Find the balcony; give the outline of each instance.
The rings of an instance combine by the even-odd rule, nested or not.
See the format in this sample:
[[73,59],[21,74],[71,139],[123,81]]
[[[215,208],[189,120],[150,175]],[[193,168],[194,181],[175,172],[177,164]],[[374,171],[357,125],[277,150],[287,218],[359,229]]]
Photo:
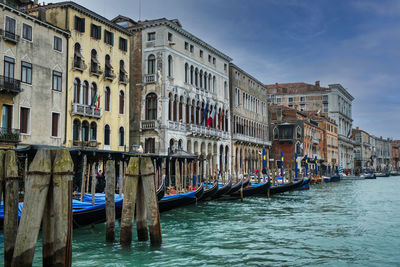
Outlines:
[[186,127],[184,123],[180,122],[170,121],[168,121],[168,128],[172,130],[186,131]]
[[97,148],[100,144],[101,146],[101,143],[96,141],[97,140],[85,141],[73,140],[73,145],[74,147],[91,148]]
[[0,142],[15,143],[21,142],[20,141],[20,130],[18,129],[14,129],[2,127],[0,127]]
[[315,144],[319,144],[320,140],[321,139],[315,138],[313,137],[312,139],[312,143]]
[[21,84],[20,80],[18,80],[0,75],[0,92],[4,92],[3,91],[7,93],[17,94],[21,92]]
[[212,128],[207,128],[209,127],[193,124],[187,124],[187,128],[183,131],[188,131],[190,136],[191,135],[194,136],[207,137],[215,139],[227,139],[229,138],[229,134],[230,133],[219,130]]
[[105,80],[109,80],[111,81],[115,79],[116,75],[115,75],[113,70],[111,69],[106,69],[105,72],[104,78]]
[[140,123],[141,130],[153,130],[157,128],[159,128],[159,124],[157,120],[142,120]]
[[242,143],[247,143],[257,145],[261,145],[266,146],[270,145],[270,142],[262,139],[260,138],[253,137],[242,134],[235,133],[232,138],[236,141]]
[[20,37],[21,36],[17,35],[14,33],[0,29],[0,34],[4,39],[5,40],[13,43],[17,43],[19,41]]
[[119,78],[119,83],[127,85],[129,81],[128,76],[128,75],[124,73],[120,73]]
[[99,65],[95,64],[91,64],[90,73],[90,74],[98,77],[103,74],[103,72],[100,67]]
[[147,74],[145,75],[144,76],[143,82],[146,84],[155,83],[156,83],[157,79],[156,74]]
[[86,65],[84,60],[80,58],[75,58],[73,62],[73,69],[76,70],[83,72],[83,71],[87,69],[87,65]]
[[102,117],[102,113],[100,108],[96,109],[92,106],[77,103],[73,103],[72,106],[72,110],[71,114],[73,115],[77,115],[95,118],[100,118]]

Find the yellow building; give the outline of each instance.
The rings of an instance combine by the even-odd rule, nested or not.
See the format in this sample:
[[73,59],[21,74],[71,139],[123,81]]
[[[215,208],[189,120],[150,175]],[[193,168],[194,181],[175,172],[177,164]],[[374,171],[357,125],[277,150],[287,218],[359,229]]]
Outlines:
[[321,116],[319,117],[314,117],[315,120],[318,121],[318,126],[324,130],[324,156],[327,166],[331,166],[332,170],[338,166],[338,127],[334,120],[333,120],[326,116]]
[[129,63],[128,42],[130,33],[120,26],[97,14],[73,2],[62,2],[33,8],[27,11],[37,17],[70,32],[70,37],[67,44],[68,66],[65,135],[64,145],[68,147],[83,147],[121,151],[128,150],[129,138],[129,88],[128,79]]

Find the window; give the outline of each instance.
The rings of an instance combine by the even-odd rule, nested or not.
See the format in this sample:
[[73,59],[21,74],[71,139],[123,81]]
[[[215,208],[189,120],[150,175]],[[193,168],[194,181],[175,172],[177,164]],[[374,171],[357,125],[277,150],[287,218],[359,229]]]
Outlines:
[[300,109],[301,111],[305,111],[306,109],[306,105],[304,104],[300,104]]
[[169,55],[168,58],[168,77],[172,77],[173,75],[173,60],[171,55]]
[[189,45],[188,42],[185,42],[184,45],[185,50],[188,50],[189,49]]
[[300,96],[300,101],[303,102],[305,102],[305,97],[303,95],[301,98]]
[[95,25],[96,24],[91,24],[91,37],[97,40],[100,40],[101,38],[101,26]]
[[120,37],[119,40],[119,49],[126,52],[128,47],[127,39]]
[[216,59],[217,58],[213,57],[213,65],[216,65]]
[[54,90],[58,91],[62,91],[62,73],[57,71],[53,71],[52,88]]
[[173,37],[172,33],[169,33],[168,31],[168,41],[171,42],[173,41]]
[[32,41],[32,26],[28,25],[24,23],[23,22],[23,27],[22,38],[29,41]]
[[56,36],[54,36],[54,50],[61,52],[62,50],[62,39]]
[[21,64],[21,81],[25,83],[32,84],[32,64],[27,62],[22,61]]
[[211,57],[212,59],[211,55],[208,55],[208,62],[212,63],[211,62]]
[[97,124],[94,122],[93,121],[90,125],[90,141],[96,141],[97,139]]
[[148,33],[147,34],[147,41],[155,41],[156,37],[156,33],[154,32],[150,32]]
[[112,32],[105,30],[104,31],[104,41],[105,43],[110,45],[113,46],[114,42],[113,43],[114,39],[114,34]]
[[14,74],[15,60],[12,58],[5,56],[4,59],[4,70],[5,82],[7,82],[12,83],[14,78]]
[[119,132],[119,146],[124,146],[124,128],[122,127],[120,127]]
[[76,31],[81,32],[85,32],[85,19],[83,18],[81,18],[77,16],[75,16],[75,27],[74,27]]
[[224,64],[224,71],[228,70],[227,69],[227,64]]
[[89,105],[89,83],[86,81],[84,81],[82,86],[83,92],[83,104],[88,105]]
[[108,145],[110,145],[110,126],[108,125],[106,125],[104,129],[104,145],[110,146]]
[[145,141],[145,151],[143,152],[148,153],[155,153],[155,138],[146,138]]
[[119,114],[124,114],[124,92],[122,91],[120,91],[119,98]]
[[82,141],[87,141],[85,142],[89,141],[89,123],[87,121],[83,121],[82,126]]
[[323,106],[324,104],[324,111],[322,112],[327,113],[328,111],[328,103],[324,103]]
[[281,103],[282,101],[282,99],[280,98],[276,98],[277,102],[277,103]]
[[199,53],[200,58],[203,58],[203,50],[200,50]]
[[150,55],[148,58],[148,74],[155,74],[155,57],[154,55]]
[[59,120],[60,114],[58,113],[52,113],[52,131],[51,136],[54,137],[59,137],[59,130],[58,132],[59,126]]
[[151,93],[146,96],[146,111],[145,116],[146,114],[146,120],[156,120],[157,118],[157,95],[153,93]]
[[324,101],[328,101],[328,95],[324,95],[323,98]]
[[105,92],[105,111],[110,111],[110,88],[108,87],[106,87]]
[[291,97],[289,97],[288,100],[289,103],[293,102],[293,98]]
[[26,134],[28,133],[28,129],[29,115],[29,108],[21,108],[20,113],[20,132]]
[[15,39],[16,22],[15,19],[11,18],[6,16],[5,34],[6,37],[10,38]]
[[194,46],[192,45],[190,45],[190,52],[193,53],[194,51]]
[[79,140],[80,128],[80,121],[77,119],[75,119],[73,123],[73,139],[74,141],[78,141]]

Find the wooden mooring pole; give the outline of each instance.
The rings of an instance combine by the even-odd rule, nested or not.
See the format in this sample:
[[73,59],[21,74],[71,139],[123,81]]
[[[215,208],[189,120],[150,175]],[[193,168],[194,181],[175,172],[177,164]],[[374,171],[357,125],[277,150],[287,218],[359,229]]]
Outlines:
[[106,163],[105,177],[106,181],[106,189],[105,187],[106,196],[105,194],[106,200],[106,242],[114,242],[115,238],[115,164],[114,160],[108,160]]
[[135,207],[136,194],[137,190],[139,175],[139,158],[135,157],[131,157],[129,162],[125,176],[125,192],[123,201],[123,205],[121,217],[120,244],[124,246],[130,246],[132,239],[132,229],[133,219]]
[[[143,179],[139,179],[138,184],[137,192],[136,213],[136,225],[137,231],[138,241],[147,241],[148,239],[148,235],[146,219],[146,206],[145,201]],[[143,159],[140,160],[143,161]]]

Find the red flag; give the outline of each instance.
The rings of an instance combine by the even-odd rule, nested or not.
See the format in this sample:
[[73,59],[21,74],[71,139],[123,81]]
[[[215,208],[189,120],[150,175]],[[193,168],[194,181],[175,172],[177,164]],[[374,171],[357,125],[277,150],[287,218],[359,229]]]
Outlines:
[[224,110],[222,109],[219,119],[218,126],[219,131],[221,128],[221,124],[223,116]]
[[213,120],[215,116],[215,106],[209,116],[208,120],[206,121],[206,125],[210,128],[212,124]]
[[97,98],[97,102],[95,107],[95,111],[96,110],[100,108],[100,94]]

